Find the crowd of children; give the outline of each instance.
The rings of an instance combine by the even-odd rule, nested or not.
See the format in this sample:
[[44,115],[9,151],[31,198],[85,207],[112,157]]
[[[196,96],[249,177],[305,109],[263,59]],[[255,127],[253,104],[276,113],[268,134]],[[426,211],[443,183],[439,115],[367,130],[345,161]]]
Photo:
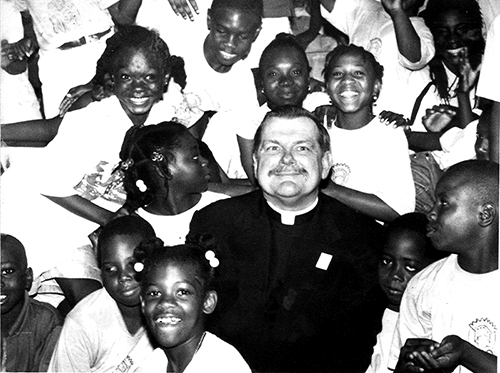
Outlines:
[[[1,171],[1,371],[112,372],[252,372],[240,351],[205,328],[205,320],[221,301],[212,283],[218,270],[217,243],[210,234],[187,238],[193,213],[214,202],[259,189],[253,166],[254,136],[266,113],[284,106],[298,106],[313,112],[329,134],[332,166],[320,191],[385,226],[380,250],[379,281],[361,303],[372,310],[357,326],[373,330],[373,356],[365,372],[497,372],[499,309],[497,304],[499,216],[498,131],[500,124],[500,102],[491,87],[500,85],[500,73],[494,68],[500,9],[494,0],[309,0],[310,28],[297,37],[290,32],[294,7],[303,3],[296,0],[168,0],[115,0],[25,1],[1,0],[0,122],[2,126]],[[321,82],[311,76],[312,65],[304,47],[318,31],[321,12],[322,33],[332,29],[338,45],[328,53]],[[327,345],[324,353],[335,354]],[[36,86],[39,73],[42,89]]]

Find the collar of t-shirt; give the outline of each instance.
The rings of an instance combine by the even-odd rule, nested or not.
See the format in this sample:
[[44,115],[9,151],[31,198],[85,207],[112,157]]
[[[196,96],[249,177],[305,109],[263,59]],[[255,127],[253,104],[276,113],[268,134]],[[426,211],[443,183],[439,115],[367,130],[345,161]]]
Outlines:
[[281,218],[281,223],[285,225],[294,225],[296,216],[299,216],[305,214],[313,209],[317,206],[319,198],[317,197],[313,203],[309,206],[304,209],[296,211],[290,211],[281,209],[277,207],[277,206],[266,200],[267,204],[275,211],[280,214]]

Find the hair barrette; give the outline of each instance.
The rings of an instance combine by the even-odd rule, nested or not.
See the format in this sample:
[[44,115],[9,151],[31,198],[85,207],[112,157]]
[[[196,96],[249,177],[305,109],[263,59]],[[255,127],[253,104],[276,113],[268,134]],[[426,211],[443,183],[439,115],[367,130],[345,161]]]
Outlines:
[[134,161],[130,158],[126,160],[121,162],[120,167],[121,170],[124,171],[128,170],[134,163]]
[[154,151],[151,156],[151,160],[155,162],[160,162],[164,160],[164,155],[156,151]]
[[143,180],[139,179],[136,181],[136,185],[140,192],[144,192],[148,189],[146,185]]
[[215,257],[215,253],[211,250],[209,250],[205,253],[205,257],[209,262],[209,263],[212,268],[216,268],[220,264],[219,260]]
[[144,264],[140,262],[136,262],[133,267],[135,271],[139,273],[143,271],[144,267]]

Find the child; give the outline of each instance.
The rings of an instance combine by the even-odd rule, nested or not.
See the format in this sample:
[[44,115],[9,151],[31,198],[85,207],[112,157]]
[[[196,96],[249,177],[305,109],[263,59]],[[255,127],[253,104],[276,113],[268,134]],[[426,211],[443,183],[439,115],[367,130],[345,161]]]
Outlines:
[[[41,283],[57,278],[73,304],[94,289],[100,278],[96,267],[75,265],[70,269],[52,268],[60,263],[53,262],[55,256],[61,262],[68,258],[72,263],[89,259],[79,259],[82,255],[93,256],[88,250],[88,234],[96,229],[98,225],[105,225],[125,201],[120,179],[112,171],[119,162],[119,150],[129,128],[160,122],[175,115],[175,104],[161,100],[168,85],[171,71],[171,58],[167,45],[156,33],[138,26],[123,27],[107,41],[107,47],[97,65],[97,75],[109,80],[113,86],[114,95],[99,102],[95,102],[82,109],[66,114],[56,137],[45,149],[39,160],[33,160],[32,169],[25,171],[28,185],[32,185],[36,179],[36,190],[49,198],[52,202],[33,194],[31,190],[24,192],[18,178],[12,181],[11,189],[3,189],[4,204],[2,210],[4,221],[27,240],[28,256],[40,252],[42,247],[55,255],[37,255],[38,275],[50,269],[34,286],[33,292],[37,292]],[[79,247],[84,247],[77,255],[69,252]],[[37,228],[36,233],[25,228],[27,224]],[[58,236],[52,234],[54,226],[58,226]],[[82,280],[87,283],[73,286]],[[75,276],[69,280],[64,279],[68,276]],[[19,207],[21,197],[23,209]]]
[[331,151],[334,163],[331,181],[323,191],[358,211],[385,222],[391,221],[399,215],[414,211],[415,193],[408,155],[408,146],[403,130],[386,126],[381,120],[373,115],[372,107],[381,90],[383,69],[371,53],[358,46],[337,46],[327,57],[325,76],[327,91],[337,112],[333,125],[326,123],[331,139]]
[[33,276],[31,268],[27,267],[27,259],[23,245],[13,236],[1,233],[1,291],[0,298],[1,320],[1,371],[46,371],[59,334],[63,321],[58,311],[48,304],[37,301],[29,297],[27,292],[31,286]]
[[184,243],[192,216],[194,212],[211,203],[228,196],[207,191],[210,175],[210,171],[207,159],[201,155],[197,141],[183,125],[173,122],[164,122],[159,124],[145,127],[138,129],[130,142],[124,142],[120,156],[122,160],[121,167],[124,173],[124,186],[127,196],[127,201],[125,207],[131,213],[136,212],[153,226],[158,235],[166,245],[174,245]]
[[389,372],[387,367],[389,352],[403,294],[410,279],[417,273],[431,263],[442,257],[433,247],[430,239],[426,237],[426,231],[427,220],[425,215],[421,213],[408,213],[397,218],[385,227],[384,243],[380,259],[378,272],[380,288],[385,295],[387,305],[382,318],[382,329],[377,338],[377,343],[374,349],[370,366],[366,372]]
[[[97,254],[104,288],[94,292],[81,301],[67,316],[58,342],[49,366],[49,371],[70,372],[97,372],[112,371],[120,366],[122,371],[129,369],[151,353],[152,347],[147,339],[140,308],[140,285],[135,279],[135,272],[133,268],[135,261],[133,255],[134,250],[143,240],[155,238],[154,230],[146,221],[136,216],[125,216],[113,220],[103,228],[99,236]],[[128,353],[134,350],[134,355]]]
[[146,372],[250,372],[250,368],[236,349],[213,334],[204,330],[204,316],[213,312],[217,303],[217,294],[212,285],[214,269],[219,263],[212,249],[215,245],[213,240],[201,237],[197,242],[189,242],[184,245],[165,247],[161,245],[143,245],[135,250],[136,266],[142,264],[143,270],[140,274],[141,278],[141,300],[142,308],[149,330],[159,345],[140,370]]
[[[229,113],[218,113],[213,116],[210,124],[204,136],[204,141],[211,145],[215,157],[230,177],[239,178],[248,177],[255,184],[252,162],[253,139],[256,131],[266,113],[277,107],[287,105],[301,106],[313,112],[317,106],[329,103],[327,95],[319,92],[310,93],[309,84],[309,74],[310,68],[306,54],[293,35],[283,33],[278,35],[264,50],[260,59],[258,74],[258,78],[267,102],[258,109],[250,112],[233,111]],[[213,128],[220,128],[225,122],[227,129],[225,133],[232,134],[232,138],[228,136],[227,145],[223,147],[216,145],[220,138],[219,131],[209,131]],[[234,138],[235,131],[240,150],[236,149]]]
[[402,299],[400,314],[391,348],[389,368],[394,369],[397,361],[396,372],[419,371],[430,369],[441,369],[448,371],[496,372],[498,349],[497,337],[499,321],[497,290],[498,284],[498,253],[499,175],[498,164],[488,161],[470,160],[451,166],[439,181],[436,188],[436,201],[428,216],[427,235],[438,250],[452,254],[448,257],[430,265],[411,280]]
[[[433,86],[429,93],[434,96],[435,107],[423,106],[428,109],[423,119],[427,123],[426,127],[442,125],[432,123],[437,122],[447,118],[441,118],[448,116],[446,129],[453,125],[464,128],[480,114],[475,93],[485,42],[482,32],[483,21],[480,6],[476,0],[430,0],[427,4],[422,16],[433,34],[436,53],[429,65]],[[451,114],[441,109],[452,109]],[[442,127],[436,130],[441,131]]]
[[384,89],[380,95],[380,99],[375,110],[379,113],[380,109],[392,111],[402,114],[406,117],[410,117],[413,101],[407,97],[416,97],[430,80],[426,66],[434,54],[434,45],[431,33],[421,17],[417,17],[418,10],[425,0],[321,0],[322,5],[321,13],[326,20],[349,37],[350,43],[360,46],[373,54],[377,60],[384,68]]

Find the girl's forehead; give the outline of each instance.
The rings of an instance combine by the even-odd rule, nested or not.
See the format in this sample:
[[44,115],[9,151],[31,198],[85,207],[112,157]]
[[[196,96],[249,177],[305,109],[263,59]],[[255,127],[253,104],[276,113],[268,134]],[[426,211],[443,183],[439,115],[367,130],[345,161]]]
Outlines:
[[125,48],[119,51],[115,59],[114,67],[117,70],[121,68],[130,66],[140,60],[150,67],[160,70],[162,67],[162,60],[160,56],[151,51],[147,51],[143,49],[137,48]]
[[302,63],[306,65],[308,64],[307,59],[304,54],[299,51],[295,48],[288,46],[279,46],[270,50],[264,55],[263,62],[264,67],[266,66],[273,65],[284,60],[287,60],[294,63]]

